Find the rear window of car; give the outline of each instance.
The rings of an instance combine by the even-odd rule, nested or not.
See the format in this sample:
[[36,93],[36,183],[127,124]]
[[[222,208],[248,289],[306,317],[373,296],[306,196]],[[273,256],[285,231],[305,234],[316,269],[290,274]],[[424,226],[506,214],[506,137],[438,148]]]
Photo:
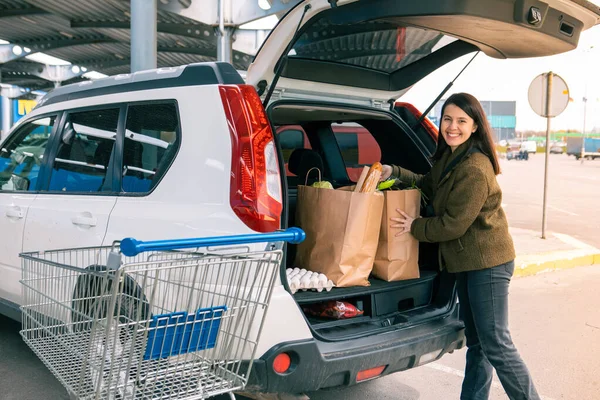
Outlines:
[[175,103],[157,104],[145,104],[128,106],[125,134],[122,171],[122,191],[128,193],[148,193],[156,186],[171,164],[179,145],[179,120]]
[[289,54],[289,58],[296,58],[325,61],[343,64],[349,64],[375,70],[390,72],[397,70],[417,61],[456,39],[432,30],[427,30],[420,28],[403,26],[398,22],[391,20],[374,20],[362,22],[339,20],[338,16],[334,19],[326,12],[323,17],[307,27],[294,44]]
[[359,178],[364,166],[369,166],[376,162],[381,161],[381,150],[378,143],[369,131],[361,125],[353,123],[344,123],[342,124],[332,124],[332,129],[343,159],[349,179],[354,182],[357,182]]

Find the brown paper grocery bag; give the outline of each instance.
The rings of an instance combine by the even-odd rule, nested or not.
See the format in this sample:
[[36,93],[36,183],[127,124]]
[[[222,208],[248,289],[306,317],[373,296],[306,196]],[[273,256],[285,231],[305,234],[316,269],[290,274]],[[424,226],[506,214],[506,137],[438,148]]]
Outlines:
[[418,255],[419,243],[409,232],[397,237],[395,235],[399,230],[391,227],[390,218],[400,214],[395,209],[400,209],[415,219],[419,216],[421,196],[418,190],[412,189],[410,190],[396,190],[384,191],[385,200],[380,229],[379,242],[372,273],[380,279],[387,281],[394,281],[419,278]]
[[306,232],[306,239],[297,246],[296,265],[311,271],[323,273],[339,287],[360,286],[369,286],[368,278],[371,272],[378,244],[384,199],[381,194],[353,192],[351,188],[331,189],[314,188],[300,185],[298,191],[296,214],[296,224]]

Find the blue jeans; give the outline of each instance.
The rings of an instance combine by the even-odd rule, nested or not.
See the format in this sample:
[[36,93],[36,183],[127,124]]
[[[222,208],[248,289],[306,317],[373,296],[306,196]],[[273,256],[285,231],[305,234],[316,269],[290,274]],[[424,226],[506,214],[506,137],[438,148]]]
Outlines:
[[514,271],[514,261],[511,262],[487,269],[457,273],[457,283],[461,318],[465,324],[465,334],[468,348],[466,359],[465,377],[462,385],[461,400],[486,400],[489,396],[494,368],[506,393],[511,400],[540,400],[528,370],[512,341],[508,326],[508,290],[510,281]]

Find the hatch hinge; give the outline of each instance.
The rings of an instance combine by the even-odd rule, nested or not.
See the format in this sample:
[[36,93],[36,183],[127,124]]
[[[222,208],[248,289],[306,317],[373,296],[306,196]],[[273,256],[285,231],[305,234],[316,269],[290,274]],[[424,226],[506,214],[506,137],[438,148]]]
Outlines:
[[[269,103],[274,101],[281,100],[284,96],[285,88],[278,88],[273,91],[270,97]],[[262,101],[263,99],[264,101],[264,97],[267,95],[265,94],[260,96]]]
[[389,107],[389,105],[387,101],[386,100],[376,99],[371,99],[371,105],[373,108],[388,109]]

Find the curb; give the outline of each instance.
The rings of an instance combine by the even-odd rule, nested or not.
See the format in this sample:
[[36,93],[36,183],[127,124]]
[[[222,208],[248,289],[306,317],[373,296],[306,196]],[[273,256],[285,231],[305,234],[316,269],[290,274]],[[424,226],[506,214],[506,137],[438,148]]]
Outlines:
[[[554,252],[538,255],[517,256],[515,263],[515,268],[514,277],[522,277],[534,275],[540,273],[573,268],[581,266],[600,264],[600,252],[595,252],[582,255],[580,251],[569,252],[571,251]],[[578,254],[568,254],[570,253],[580,253]]]

